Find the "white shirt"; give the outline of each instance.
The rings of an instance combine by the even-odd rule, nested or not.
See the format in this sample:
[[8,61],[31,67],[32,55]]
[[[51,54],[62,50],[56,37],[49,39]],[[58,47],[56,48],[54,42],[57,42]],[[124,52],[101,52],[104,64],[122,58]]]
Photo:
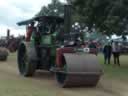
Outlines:
[[120,50],[119,45],[114,42],[113,44],[112,42],[112,52],[119,52]]

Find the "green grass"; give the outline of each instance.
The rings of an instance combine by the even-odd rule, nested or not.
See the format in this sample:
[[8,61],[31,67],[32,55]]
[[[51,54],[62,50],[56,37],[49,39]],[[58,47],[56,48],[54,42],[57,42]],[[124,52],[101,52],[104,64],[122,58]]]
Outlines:
[[128,79],[128,75],[127,77],[128,71],[128,56],[126,55],[124,55],[120,56],[120,60],[121,66],[120,67],[118,66],[114,66],[113,62],[113,58],[112,56],[111,63],[110,65],[104,64],[104,62],[103,55],[99,54],[98,58],[99,58],[100,63],[103,67],[104,75],[108,77],[108,78],[112,78],[121,79],[119,78],[124,79]]

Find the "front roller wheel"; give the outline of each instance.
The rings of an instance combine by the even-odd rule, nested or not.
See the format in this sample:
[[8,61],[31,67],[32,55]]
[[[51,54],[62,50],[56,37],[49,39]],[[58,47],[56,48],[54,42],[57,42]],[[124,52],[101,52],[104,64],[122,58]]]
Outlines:
[[26,44],[21,44],[19,47],[18,52],[17,56],[18,54],[18,59],[17,57],[18,61],[18,66],[20,74],[26,77],[33,76],[35,72],[36,68],[36,62],[33,61],[29,58],[28,53],[29,55],[28,50],[30,49],[26,49],[28,48],[24,45]]
[[97,59],[95,55],[87,54],[83,54],[69,53],[65,53],[64,56],[64,65],[62,70],[56,72],[56,77],[57,81],[61,87],[68,87],[87,86],[89,87],[96,86],[102,74],[102,70],[100,64],[99,64]]

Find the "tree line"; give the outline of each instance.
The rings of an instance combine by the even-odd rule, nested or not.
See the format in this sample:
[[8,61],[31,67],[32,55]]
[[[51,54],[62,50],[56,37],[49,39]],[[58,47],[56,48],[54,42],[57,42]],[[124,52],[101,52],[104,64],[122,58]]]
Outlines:
[[[71,4],[73,9],[74,9],[72,15],[73,13],[73,20],[79,22],[84,23],[89,29],[90,30],[95,27],[95,28],[98,32],[102,32],[102,33],[107,35],[109,36],[113,34],[120,35],[122,35],[123,39],[128,33],[128,0],[67,0],[67,3]],[[55,16],[61,16],[61,18],[64,14],[64,8],[63,6],[64,4],[58,0],[52,0],[52,2],[47,6],[43,6],[40,11],[35,15],[37,16],[41,16],[45,15],[50,16],[50,15]]]

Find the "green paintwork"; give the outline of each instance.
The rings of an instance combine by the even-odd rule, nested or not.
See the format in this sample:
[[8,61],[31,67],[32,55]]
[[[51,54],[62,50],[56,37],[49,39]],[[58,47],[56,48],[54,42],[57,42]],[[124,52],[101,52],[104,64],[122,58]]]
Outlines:
[[[56,51],[55,41],[54,37],[55,38],[57,34],[57,32],[52,33],[54,34],[42,35],[41,38],[41,46],[44,46],[42,45],[46,46],[45,45],[48,47],[52,50],[50,50],[51,52],[52,60],[51,61],[54,67],[55,63]],[[34,47],[35,39],[34,38],[34,34],[32,34],[31,41],[30,42],[30,46],[33,47]],[[33,31],[33,33],[34,33],[34,32]]]
[[44,35],[46,36],[42,36],[41,39],[41,44],[46,44],[50,46],[51,44],[52,46],[52,36],[50,35]]

